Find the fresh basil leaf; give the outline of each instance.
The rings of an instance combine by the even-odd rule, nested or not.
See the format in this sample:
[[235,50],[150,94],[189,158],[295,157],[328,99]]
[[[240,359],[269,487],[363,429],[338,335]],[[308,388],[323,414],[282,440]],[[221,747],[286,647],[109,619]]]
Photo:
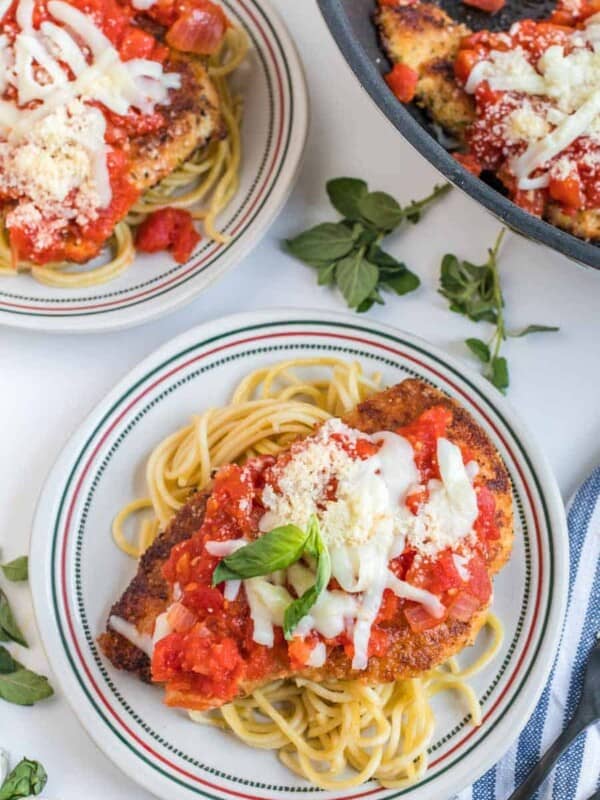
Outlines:
[[0,675],[9,674],[18,670],[22,665],[14,659],[6,647],[0,645]]
[[287,241],[286,245],[289,252],[301,260],[310,262],[321,261],[334,261],[348,254],[354,245],[354,237],[351,231],[344,225],[340,223],[323,223],[312,228]]
[[518,338],[523,337],[531,334],[545,332],[555,332],[560,330],[560,328],[555,326],[549,326],[537,324],[531,324],[522,330],[518,332],[509,333],[509,337]]
[[26,640],[16,621],[5,594],[0,588],[0,630],[3,634],[2,641],[13,641],[25,647],[28,647]]
[[22,556],[6,564],[2,564],[2,569],[7,579],[13,582],[17,582],[26,581],[28,578],[28,556]]
[[218,565],[213,575],[212,584],[214,586],[226,580],[243,579],[267,575],[290,566],[300,558],[304,550],[308,534],[292,524],[276,528],[258,538],[249,544],[223,559]]
[[336,281],[350,308],[356,308],[371,295],[378,282],[379,274],[377,267],[366,260],[360,250],[338,261],[336,272]]
[[30,706],[37,702],[53,695],[53,690],[46,677],[35,673],[23,667],[6,674],[0,674],[0,698],[17,705]]
[[504,393],[509,388],[509,375],[507,361],[505,357],[497,357],[491,361],[491,367],[490,380],[494,386]]
[[318,269],[318,285],[332,286],[335,282],[336,262],[332,262],[321,265]]
[[402,221],[404,214],[403,210],[397,201],[390,195],[384,192],[379,191],[375,192],[370,192],[360,199],[359,204],[360,213],[366,220],[374,225],[379,229],[385,232],[390,232]]
[[286,639],[292,638],[294,631],[301,619],[307,615],[310,610],[315,604],[323,590],[327,587],[331,576],[331,565],[329,553],[321,537],[317,520],[313,515],[308,527],[308,537],[306,549],[317,561],[317,568],[315,584],[308,589],[298,598],[286,608],[284,615],[284,635]]
[[471,351],[478,359],[484,363],[489,363],[491,356],[489,346],[482,340],[475,338],[468,338],[465,343]]
[[328,181],[326,185],[327,193],[331,202],[335,209],[348,219],[353,220],[360,220],[361,216],[359,208],[359,202],[368,192],[367,184],[363,180],[352,178],[342,177]]
[[417,275],[416,275],[406,268],[405,271],[394,275],[386,276],[383,285],[387,288],[399,295],[404,295],[417,289],[420,285],[420,280]]
[[45,770],[39,762],[24,758],[12,771],[8,776],[0,788],[0,800],[18,800],[18,798],[24,798],[39,795],[46,785],[47,779],[47,775]]
[[405,271],[407,269],[405,264],[399,261],[376,245],[372,245],[369,249],[367,256],[369,261],[379,267],[381,275],[395,274],[396,273]]

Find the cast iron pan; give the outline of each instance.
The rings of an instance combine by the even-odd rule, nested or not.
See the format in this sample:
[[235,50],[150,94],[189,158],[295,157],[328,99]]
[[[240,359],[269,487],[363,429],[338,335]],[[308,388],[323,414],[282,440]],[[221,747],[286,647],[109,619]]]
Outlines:
[[[338,46],[362,85],[382,111],[408,141],[435,167],[450,181],[480,203],[512,229],[533,240],[546,245],[576,261],[600,270],[600,247],[580,239],[528,214],[505,197],[498,188],[473,176],[461,167],[439,143],[432,127],[424,113],[413,104],[403,106],[392,94],[381,76],[391,69],[379,42],[372,18],[375,10],[375,0],[317,0],[323,16]],[[545,0],[509,0],[501,12],[493,16],[467,7],[459,0],[439,0],[439,4],[456,20],[463,22],[473,29],[489,28],[506,29],[517,19],[547,17],[556,3]]]

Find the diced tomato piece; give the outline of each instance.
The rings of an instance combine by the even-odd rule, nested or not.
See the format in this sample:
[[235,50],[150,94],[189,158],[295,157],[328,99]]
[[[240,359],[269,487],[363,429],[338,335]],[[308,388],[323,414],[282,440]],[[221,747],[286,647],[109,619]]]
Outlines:
[[429,494],[427,487],[422,486],[408,494],[405,500],[405,504],[410,511],[416,516],[419,512],[422,505],[427,501]]
[[242,662],[237,645],[233,638],[227,637],[217,640],[210,636],[203,636],[195,633],[190,636],[186,637],[184,653],[182,659],[182,670],[193,672],[212,678],[217,678],[234,673]]
[[156,43],[156,39],[150,34],[139,28],[130,27],[127,31],[119,47],[119,52],[122,60],[126,61],[135,58],[150,58],[153,53]]
[[199,55],[211,55],[217,52],[221,45],[228,26],[228,20],[222,8],[207,0],[195,0],[193,4],[178,17],[168,30],[166,40],[168,44],[178,50]]
[[318,637],[310,637],[305,639],[298,637],[294,637],[288,644],[288,653],[292,669],[297,670],[301,670],[306,666],[314,647],[318,642]]
[[499,538],[499,532],[497,527],[495,518],[496,514],[496,508],[495,497],[487,486],[483,485],[476,488],[478,511],[478,517],[474,526],[476,532],[479,538],[485,541]]
[[381,658],[386,656],[389,650],[390,644],[390,638],[386,630],[376,628],[372,628],[369,640],[368,649],[368,655],[369,657],[373,656]]
[[196,615],[182,603],[176,602],[169,609],[167,616],[168,622],[172,630],[178,633],[187,633],[197,621]]
[[504,7],[506,0],[462,0],[463,3],[470,6],[492,14],[496,13]]
[[479,177],[482,171],[482,166],[475,156],[469,153],[465,154],[459,153],[454,153],[453,156],[456,161],[460,164],[469,172],[477,177]]
[[467,622],[471,619],[473,615],[481,606],[481,602],[474,596],[467,592],[461,591],[455,597],[448,608],[448,617],[451,619],[456,619],[460,621]]
[[468,591],[482,602],[487,602],[491,596],[492,590],[492,586],[488,571],[484,562],[479,556],[475,555],[469,561],[466,568],[469,573],[469,579],[467,583]]
[[406,550],[405,552],[390,562],[390,568],[394,574],[402,580],[405,580],[407,574],[413,563],[416,553],[414,550]]
[[182,665],[183,647],[184,638],[183,634],[172,633],[157,642],[153,650],[152,665],[152,680],[162,683],[169,680],[177,675],[181,670]]
[[542,190],[518,190],[513,197],[513,201],[520,207],[535,216],[541,217],[546,205],[546,192]]
[[224,607],[224,597],[218,589],[201,585],[194,585],[192,584],[185,587],[183,599],[185,605],[197,612],[207,612],[211,614],[221,611]]
[[455,60],[454,67],[455,74],[457,78],[461,83],[465,84],[467,81],[472,69],[481,57],[478,50],[465,48],[459,51]]
[[414,450],[415,463],[420,473],[422,482],[438,476],[437,453],[437,440],[446,434],[447,428],[452,419],[452,412],[442,405],[429,408],[424,412],[413,422],[397,431],[401,435],[409,440]]
[[418,73],[407,65],[402,63],[397,63],[394,67],[391,72],[385,76],[385,80],[397,99],[404,103],[410,103],[414,98],[419,77]]
[[424,560],[420,559],[414,562],[406,576],[407,582],[414,586],[424,589],[436,595],[440,596],[450,589],[460,587],[462,582],[451,551],[445,550],[436,556],[435,560]]
[[482,81],[476,88],[475,96],[479,106],[492,106],[501,101],[504,95],[504,92],[492,89],[488,81]]
[[575,209],[579,209],[583,207],[584,203],[584,198],[582,190],[581,180],[575,168],[568,176],[562,179],[551,178],[549,186],[549,194],[553,199],[567,207]]
[[136,236],[136,247],[143,252],[152,253],[167,250],[171,251],[177,263],[184,263],[190,256],[195,246],[202,239],[193,226],[193,219],[188,211],[168,207],[151,213],[138,228]]
[[399,599],[389,588],[384,591],[382,602],[376,620],[377,623],[384,622],[391,622],[397,617],[399,605]]
[[418,633],[437,626],[443,621],[443,618],[438,618],[434,617],[428,613],[424,606],[419,603],[408,602],[404,608],[404,614],[412,631]]

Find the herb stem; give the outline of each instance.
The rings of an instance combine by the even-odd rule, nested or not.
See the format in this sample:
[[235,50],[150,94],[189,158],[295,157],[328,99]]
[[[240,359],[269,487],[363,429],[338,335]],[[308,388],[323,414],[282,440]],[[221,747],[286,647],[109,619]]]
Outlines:
[[444,184],[435,185],[433,191],[426,197],[418,201],[412,201],[406,208],[406,215],[409,219],[411,215],[421,210],[436,199],[445,195],[453,188],[451,184],[446,183]]

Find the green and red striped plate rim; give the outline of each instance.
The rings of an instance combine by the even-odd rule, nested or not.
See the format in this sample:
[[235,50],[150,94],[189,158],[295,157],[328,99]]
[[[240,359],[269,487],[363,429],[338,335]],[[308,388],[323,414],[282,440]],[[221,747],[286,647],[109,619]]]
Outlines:
[[[46,651],[67,699],[94,740],[127,774],[157,795],[176,800],[197,797],[279,800],[315,792],[326,798],[393,797],[427,798],[449,796],[471,782],[499,759],[526,722],[542,690],[553,661],[563,619],[567,586],[568,554],[564,511],[557,485],[544,458],[507,403],[492,386],[431,345],[395,329],[350,317],[289,309],[229,317],[197,327],[164,346],[128,375],[96,408],[67,445],[47,480],[36,514],[31,549],[32,584],[37,617]],[[110,536],[110,518],[135,489],[131,477],[140,470],[147,454],[160,438],[188,421],[192,412],[226,401],[237,380],[253,369],[283,360],[321,355],[361,361],[367,371],[382,371],[386,385],[415,375],[460,401],[486,430],[503,457],[514,484],[516,535],[514,557],[496,581],[494,607],[507,631],[500,655],[473,683],[483,707],[483,725],[475,730],[458,706],[443,698],[438,701],[439,722],[426,776],[417,786],[402,790],[385,790],[373,783],[341,793],[322,792],[287,773],[272,753],[252,750],[222,732],[192,724],[178,712],[161,706],[161,692],[113,669],[100,654],[95,642],[110,606],[135,568],[115,547]]]
[[134,264],[121,276],[112,282],[84,289],[56,289],[39,284],[27,275],[0,277],[0,324],[56,332],[87,332],[128,327],[145,322],[177,308],[190,301],[228,269],[240,262],[266,231],[285,202],[293,186],[303,154],[308,122],[308,101],[303,69],[293,42],[280,18],[266,0],[220,0],[231,18],[247,32],[251,45],[248,64],[240,68],[239,87],[244,97],[243,145],[240,190],[218,220],[219,228],[231,238],[225,245],[203,239],[186,264],[177,264],[166,254],[137,254]]

